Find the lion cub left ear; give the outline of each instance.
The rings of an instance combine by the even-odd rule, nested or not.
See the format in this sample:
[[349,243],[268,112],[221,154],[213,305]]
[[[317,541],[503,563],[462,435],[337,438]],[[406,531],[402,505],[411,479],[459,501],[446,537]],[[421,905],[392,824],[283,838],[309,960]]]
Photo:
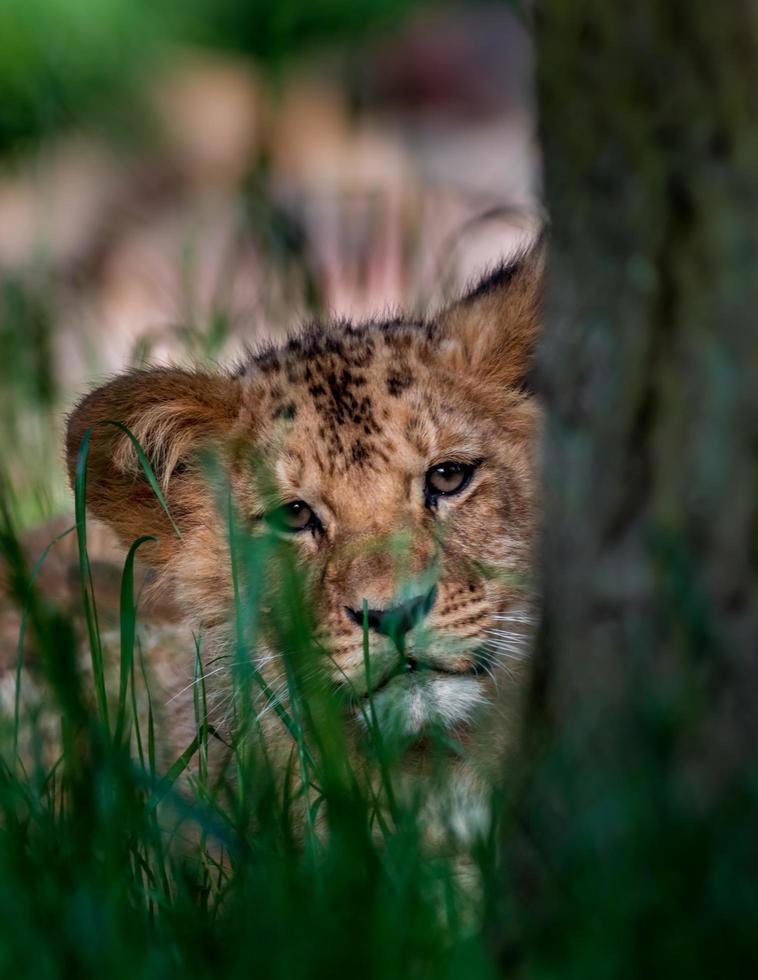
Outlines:
[[240,386],[234,379],[218,374],[190,372],[174,368],[157,368],[128,372],[91,392],[77,405],[68,420],[66,447],[70,483],[75,487],[80,447],[87,431],[92,430],[88,461],[87,502],[89,512],[110,526],[126,546],[142,534],[160,537],[159,551],[151,553],[148,560],[158,563],[171,560],[178,539],[144,472],[128,436],[112,422],[126,426],[141,445],[160,484],[170,510],[175,510],[181,527],[182,520],[191,520],[193,502],[198,491],[198,479],[185,471],[195,454],[204,446],[222,451],[232,437],[240,411]]
[[483,278],[476,288],[442,312],[438,319],[437,327],[443,353],[449,369],[508,387],[525,387],[539,333],[547,247],[542,237],[535,244],[508,263],[501,266]]

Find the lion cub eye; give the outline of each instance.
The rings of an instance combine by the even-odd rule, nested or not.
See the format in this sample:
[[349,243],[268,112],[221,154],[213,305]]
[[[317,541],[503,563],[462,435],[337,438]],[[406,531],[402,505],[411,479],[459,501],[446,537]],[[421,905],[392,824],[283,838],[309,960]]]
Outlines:
[[303,501],[298,500],[281,506],[265,516],[268,523],[278,530],[293,533],[309,530],[316,530],[321,529],[322,525],[312,508]]
[[426,473],[425,494],[429,500],[441,496],[451,496],[463,490],[470,480],[475,468],[473,464],[449,461],[430,468]]

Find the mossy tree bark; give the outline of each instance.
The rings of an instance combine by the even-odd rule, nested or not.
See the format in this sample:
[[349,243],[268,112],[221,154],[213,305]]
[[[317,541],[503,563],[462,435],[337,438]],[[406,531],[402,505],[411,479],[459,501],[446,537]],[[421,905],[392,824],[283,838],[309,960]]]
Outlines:
[[640,0],[624,5],[603,0],[539,0],[537,13],[538,99],[551,229],[551,265],[541,377],[548,413],[544,443],[543,619],[525,737],[525,770],[505,839],[505,897],[495,928],[510,975],[578,977],[725,976],[752,952],[758,912],[758,116],[758,7],[749,0]]

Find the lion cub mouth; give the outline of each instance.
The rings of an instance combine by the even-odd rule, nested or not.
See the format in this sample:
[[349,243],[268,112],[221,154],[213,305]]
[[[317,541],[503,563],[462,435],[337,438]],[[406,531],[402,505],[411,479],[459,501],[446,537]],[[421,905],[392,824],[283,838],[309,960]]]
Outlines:
[[399,678],[405,678],[409,675],[420,674],[437,674],[448,677],[478,677],[486,672],[484,663],[474,656],[471,663],[459,667],[453,666],[444,666],[437,663],[425,662],[410,654],[401,663],[370,690],[363,694],[363,698],[367,699],[378,694]]
[[487,668],[477,656],[469,654],[452,664],[426,661],[414,656],[405,656],[402,661],[361,696],[355,708],[355,715],[362,724],[367,725],[366,703],[371,703],[380,726],[384,731],[406,737],[422,737],[430,728],[445,729],[467,727],[475,721],[478,711],[487,701],[480,678]]

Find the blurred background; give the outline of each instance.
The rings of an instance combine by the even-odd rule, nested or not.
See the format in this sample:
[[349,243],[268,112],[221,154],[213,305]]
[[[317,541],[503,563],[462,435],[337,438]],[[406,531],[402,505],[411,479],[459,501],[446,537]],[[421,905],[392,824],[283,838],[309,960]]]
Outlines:
[[444,5],[413,0],[169,0],[5,0],[0,9],[0,445],[18,523],[26,529],[72,509],[60,452],[65,413],[83,392],[113,373],[142,363],[233,361],[246,346],[316,315],[362,318],[398,307],[420,312],[435,306],[533,234],[538,217],[537,157],[531,90],[532,58],[528,30],[513,2]]

